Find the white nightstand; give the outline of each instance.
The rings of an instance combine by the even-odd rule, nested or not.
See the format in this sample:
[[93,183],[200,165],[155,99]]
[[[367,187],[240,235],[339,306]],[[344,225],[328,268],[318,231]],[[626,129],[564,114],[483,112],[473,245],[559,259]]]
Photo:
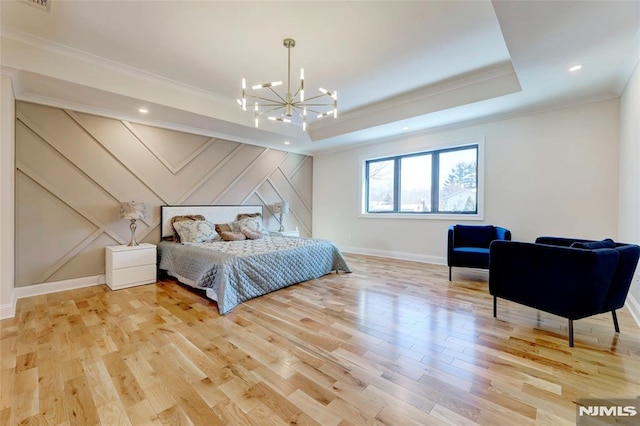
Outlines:
[[155,245],[146,243],[143,243],[137,246],[129,246],[123,245],[106,247],[106,280],[109,287],[114,290],[145,284],[156,282],[157,275],[156,264],[157,258]]
[[294,237],[298,237],[300,236],[299,231],[297,228],[296,230],[286,231],[278,231],[272,232],[272,234],[282,236]]

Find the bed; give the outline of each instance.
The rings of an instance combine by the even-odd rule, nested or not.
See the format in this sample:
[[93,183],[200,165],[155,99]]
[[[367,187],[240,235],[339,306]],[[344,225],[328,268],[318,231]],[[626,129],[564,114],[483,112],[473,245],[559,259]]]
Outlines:
[[220,314],[226,314],[240,303],[282,288],[322,276],[334,271],[352,272],[340,251],[332,242],[326,240],[283,236],[272,233],[261,238],[238,241],[223,241],[217,233],[212,241],[174,241],[175,230],[171,219],[197,215],[209,224],[235,224],[239,214],[254,217],[259,214],[262,222],[263,207],[259,205],[243,205],[239,206],[161,206],[161,223],[162,241],[158,244],[159,269],[183,283],[205,291],[207,297],[217,302]]

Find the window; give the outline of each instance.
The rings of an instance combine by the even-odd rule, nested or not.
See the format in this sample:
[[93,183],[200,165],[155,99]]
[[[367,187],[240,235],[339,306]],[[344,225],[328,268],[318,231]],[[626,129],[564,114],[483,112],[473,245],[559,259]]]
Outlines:
[[428,151],[365,161],[365,180],[364,213],[432,214],[478,214],[478,170],[479,144]]

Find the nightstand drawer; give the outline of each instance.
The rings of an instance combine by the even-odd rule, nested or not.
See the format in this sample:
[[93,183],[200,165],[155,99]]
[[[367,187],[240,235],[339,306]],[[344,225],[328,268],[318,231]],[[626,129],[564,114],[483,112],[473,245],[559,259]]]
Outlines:
[[112,253],[111,266],[115,269],[126,268],[144,265],[155,264],[156,262],[156,253],[155,246],[150,247],[124,251],[113,251]]
[[121,288],[124,286],[131,286],[136,285],[156,282],[156,265],[154,264],[113,270],[110,284],[108,285],[112,288]]

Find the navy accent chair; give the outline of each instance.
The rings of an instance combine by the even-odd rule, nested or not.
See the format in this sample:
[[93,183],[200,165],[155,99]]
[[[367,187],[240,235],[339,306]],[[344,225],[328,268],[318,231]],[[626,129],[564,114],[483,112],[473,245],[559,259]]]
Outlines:
[[620,331],[615,311],[624,305],[640,255],[640,246],[632,244],[616,243],[611,240],[596,241],[554,237],[539,237],[535,243],[494,241],[490,246],[489,291],[493,298],[493,316],[496,317],[497,305],[497,297],[518,303],[568,319],[568,332],[569,346],[574,347],[573,321],[601,313],[611,312],[616,333]]
[[448,239],[447,262],[449,269],[449,281],[451,281],[452,266],[489,269],[489,247],[491,242],[495,240],[511,240],[511,233],[508,229],[491,225],[476,226],[478,225],[451,225],[448,229]]

